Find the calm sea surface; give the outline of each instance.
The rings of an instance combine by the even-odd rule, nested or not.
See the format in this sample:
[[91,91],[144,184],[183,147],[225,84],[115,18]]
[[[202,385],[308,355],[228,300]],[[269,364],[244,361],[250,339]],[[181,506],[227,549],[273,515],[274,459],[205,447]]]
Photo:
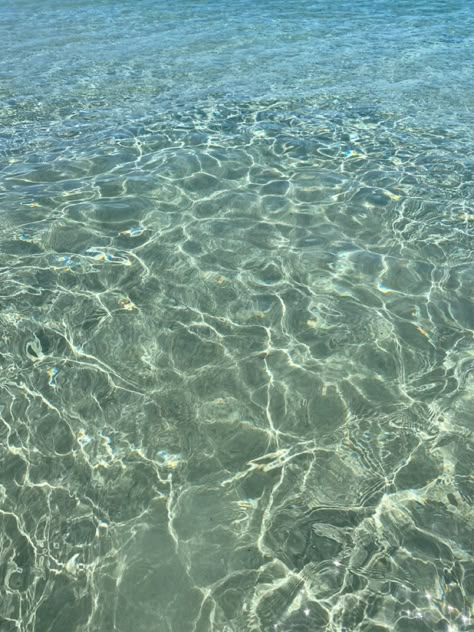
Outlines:
[[469,0],[169,0],[0,0],[0,632],[449,632],[474,630],[474,4]]

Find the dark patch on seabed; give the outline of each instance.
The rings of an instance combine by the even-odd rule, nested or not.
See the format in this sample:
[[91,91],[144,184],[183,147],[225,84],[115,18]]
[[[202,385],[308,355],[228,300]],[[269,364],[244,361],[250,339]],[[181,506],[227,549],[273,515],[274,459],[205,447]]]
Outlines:
[[[130,69],[100,97],[88,82],[88,95],[51,92],[43,101],[25,95],[5,97],[0,196],[2,223],[0,230],[0,632],[262,632],[347,631],[446,632],[474,630],[473,481],[474,372],[472,114],[463,106],[445,116],[382,100],[379,91],[373,100],[330,90],[300,97],[209,95],[193,100],[167,93],[172,105],[151,110],[159,101],[127,89],[136,79]],[[195,9],[190,24],[208,24],[194,3],[183,3],[182,14]],[[462,26],[439,45],[463,47]],[[267,94],[277,74],[259,69]],[[238,28],[237,10],[229,9],[229,28]],[[83,15],[71,2],[62,10]]]

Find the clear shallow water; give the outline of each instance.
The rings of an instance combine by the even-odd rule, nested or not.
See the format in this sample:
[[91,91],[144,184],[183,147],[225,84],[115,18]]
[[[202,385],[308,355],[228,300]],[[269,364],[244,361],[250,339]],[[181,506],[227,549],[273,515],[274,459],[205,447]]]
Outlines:
[[469,630],[474,628],[473,490],[474,358],[473,262],[473,10],[468,2],[301,2],[140,2],[57,2],[1,4],[0,253],[1,277],[0,477],[1,631],[295,631]]

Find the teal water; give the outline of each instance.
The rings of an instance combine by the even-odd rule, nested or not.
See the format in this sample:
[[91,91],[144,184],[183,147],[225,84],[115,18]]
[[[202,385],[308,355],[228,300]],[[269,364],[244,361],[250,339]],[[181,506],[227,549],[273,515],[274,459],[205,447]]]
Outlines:
[[0,632],[448,632],[474,630],[474,369],[474,177],[474,5],[466,0],[426,1],[184,0],[178,3],[157,1],[0,1],[0,559]]

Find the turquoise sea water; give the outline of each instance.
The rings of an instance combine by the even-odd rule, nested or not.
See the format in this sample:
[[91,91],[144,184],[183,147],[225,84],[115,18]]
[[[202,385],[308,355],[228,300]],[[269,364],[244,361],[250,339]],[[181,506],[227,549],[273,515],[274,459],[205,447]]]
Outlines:
[[0,1],[0,632],[422,632],[474,631],[474,339],[474,157],[474,5],[467,0],[425,1],[222,0]]

